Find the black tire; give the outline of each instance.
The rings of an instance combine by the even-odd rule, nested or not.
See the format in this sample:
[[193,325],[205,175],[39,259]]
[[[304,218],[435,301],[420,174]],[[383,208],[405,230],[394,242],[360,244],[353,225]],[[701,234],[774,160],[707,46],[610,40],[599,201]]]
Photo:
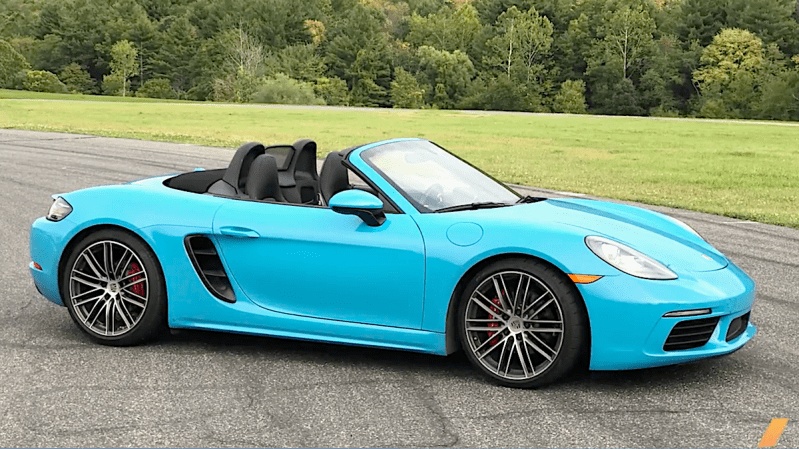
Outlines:
[[165,284],[160,265],[152,250],[138,238],[124,231],[113,229],[102,229],[85,237],[73,247],[64,264],[61,276],[61,295],[71,317],[81,330],[97,343],[114,346],[127,346],[136,345],[157,338],[166,328],[166,295]]
[[[563,273],[547,264],[531,259],[514,258],[495,262],[480,270],[466,285],[459,300],[457,315],[458,333],[462,347],[468,359],[484,375],[498,385],[517,388],[536,388],[562,379],[585,359],[590,344],[588,320],[582,300],[574,285]],[[497,293],[497,285],[503,297]]]

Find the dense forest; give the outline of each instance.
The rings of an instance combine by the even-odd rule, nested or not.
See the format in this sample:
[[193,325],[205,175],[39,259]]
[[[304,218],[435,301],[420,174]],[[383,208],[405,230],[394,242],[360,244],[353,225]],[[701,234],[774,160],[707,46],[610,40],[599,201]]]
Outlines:
[[796,0],[1,0],[0,5],[0,87],[40,91],[245,102],[343,105],[412,108],[469,109],[642,115],[799,120],[799,11]]

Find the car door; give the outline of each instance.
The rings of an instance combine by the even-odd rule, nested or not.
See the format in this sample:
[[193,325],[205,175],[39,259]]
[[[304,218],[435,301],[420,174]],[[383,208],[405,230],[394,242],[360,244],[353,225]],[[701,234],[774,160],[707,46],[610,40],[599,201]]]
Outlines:
[[370,227],[356,216],[339,214],[328,208],[237,200],[231,200],[220,208],[214,218],[213,228],[216,239],[231,275],[250,300],[260,306],[276,312],[351,322],[417,329],[421,327],[424,293],[424,246],[420,231],[411,217],[404,214],[388,214],[385,223],[378,227]]

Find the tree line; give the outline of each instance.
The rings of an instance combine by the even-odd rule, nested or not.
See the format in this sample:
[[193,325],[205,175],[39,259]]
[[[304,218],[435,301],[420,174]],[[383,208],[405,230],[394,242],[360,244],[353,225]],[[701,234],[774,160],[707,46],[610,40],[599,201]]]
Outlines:
[[796,0],[6,0],[0,4],[0,87],[44,91],[241,102],[345,105],[380,107],[462,109],[799,120],[799,10]]

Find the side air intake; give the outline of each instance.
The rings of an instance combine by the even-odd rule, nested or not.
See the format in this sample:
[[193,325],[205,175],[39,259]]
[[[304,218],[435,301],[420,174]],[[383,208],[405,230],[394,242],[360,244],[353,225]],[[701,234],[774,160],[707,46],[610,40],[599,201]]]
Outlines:
[[195,235],[186,237],[185,242],[186,248],[194,267],[205,286],[214,296],[224,301],[232,303],[236,301],[235,295],[213,242],[208,238],[204,236]]

